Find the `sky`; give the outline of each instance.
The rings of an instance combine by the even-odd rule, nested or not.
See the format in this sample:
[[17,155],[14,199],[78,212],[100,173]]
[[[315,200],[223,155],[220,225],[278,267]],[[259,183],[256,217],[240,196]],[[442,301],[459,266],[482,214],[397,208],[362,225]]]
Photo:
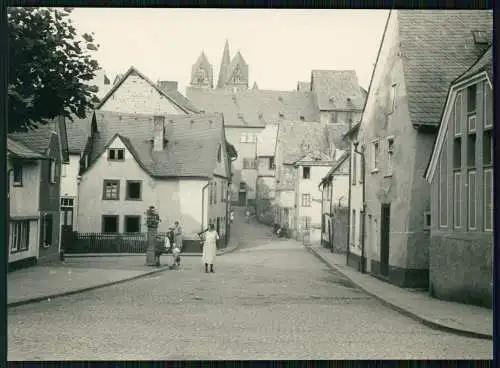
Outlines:
[[152,80],[167,80],[178,81],[180,91],[184,93],[185,87],[189,84],[192,66],[203,50],[214,69],[214,84],[216,84],[225,41],[229,41],[231,59],[239,50],[249,66],[250,88],[256,81],[260,89],[283,90],[295,90],[298,81],[310,81],[310,74],[312,69],[355,70],[361,86],[367,90],[388,14],[388,10],[364,10],[248,9],[155,9],[133,8],[76,8],[71,15],[75,26],[80,34],[94,32],[96,44],[100,45],[95,57],[112,82],[117,73],[124,73],[132,65]]

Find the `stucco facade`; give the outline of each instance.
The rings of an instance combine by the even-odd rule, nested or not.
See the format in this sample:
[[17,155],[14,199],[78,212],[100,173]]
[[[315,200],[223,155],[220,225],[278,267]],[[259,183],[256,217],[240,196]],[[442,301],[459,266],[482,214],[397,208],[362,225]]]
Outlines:
[[[296,221],[294,230],[299,237],[305,231],[310,231],[310,242],[319,242],[321,239],[321,213],[322,193],[318,186],[321,180],[329,171],[333,163],[332,161],[327,161],[320,164],[306,161],[300,161],[296,164],[295,183],[295,215]],[[309,176],[304,175],[304,169],[309,170]]]
[[106,97],[103,104],[99,106],[99,110],[111,111],[125,113],[150,114],[185,114],[185,112],[173,103],[156,89],[147,81],[137,74],[133,73],[125,77],[117,89],[113,91],[111,95]]
[[[430,188],[423,178],[423,174],[433,143],[433,135],[420,133],[414,128],[409,114],[402,55],[400,51],[397,16],[390,15],[374,73],[359,133],[360,148],[365,152],[366,168],[366,233],[365,231],[366,271],[383,277],[400,286],[426,287],[428,283],[428,259],[429,231],[424,228],[424,214],[429,210]],[[381,253],[381,234],[377,234],[377,229],[381,230],[382,204],[390,206],[387,227],[389,233],[384,241],[384,253],[388,251],[388,262]],[[396,90],[393,102],[390,92]]]
[[[198,178],[183,178],[161,179],[152,178],[148,173],[141,168],[120,138],[116,137],[108,148],[124,149],[124,161],[112,161],[107,159],[107,150],[103,153],[87,171],[82,175],[79,187],[79,193],[78,228],[80,233],[101,233],[103,229],[102,216],[118,216],[118,233],[123,233],[125,229],[124,216],[141,216],[141,223],[140,232],[146,232],[145,215],[146,209],[152,205],[158,208],[162,220],[158,228],[158,232],[166,232],[175,220],[180,222],[186,238],[195,238],[197,232],[206,227],[210,219],[225,218],[225,203],[220,201],[222,182],[227,183],[227,179],[216,176],[212,179]],[[103,200],[103,180],[119,180],[119,200]],[[126,200],[126,185],[127,181],[141,182],[141,200]],[[216,182],[217,193],[215,202],[210,200],[210,182]],[[215,172],[223,170],[224,161],[222,159]]]
[[[240,127],[232,127],[226,126],[225,129],[226,138],[236,149],[238,156],[232,163],[232,174],[231,199],[234,204],[243,205],[255,203],[256,193],[257,169],[257,136],[263,129],[263,127],[259,128],[255,127],[250,128]],[[242,187],[241,183],[246,183]]]

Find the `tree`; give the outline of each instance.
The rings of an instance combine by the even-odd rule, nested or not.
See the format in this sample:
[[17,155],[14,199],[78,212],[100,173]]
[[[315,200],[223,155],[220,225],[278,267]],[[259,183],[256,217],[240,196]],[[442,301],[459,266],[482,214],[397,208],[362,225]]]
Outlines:
[[73,114],[82,119],[97,101],[97,86],[89,85],[99,67],[98,62],[92,58],[92,52],[97,50],[100,45],[95,45],[92,34],[84,34],[79,38],[70,18],[71,8],[8,8],[9,81],[8,88],[8,132],[25,131],[39,123],[44,124],[60,115],[70,118]]

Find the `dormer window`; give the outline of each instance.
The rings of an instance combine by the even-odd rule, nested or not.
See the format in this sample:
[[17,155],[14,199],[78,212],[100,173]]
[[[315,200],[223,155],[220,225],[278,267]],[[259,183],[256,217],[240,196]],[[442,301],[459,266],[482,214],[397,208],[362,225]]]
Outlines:
[[123,161],[124,159],[125,150],[122,148],[112,148],[108,150],[108,160],[113,161]]
[[474,39],[474,42],[477,44],[489,44],[489,40],[488,35],[486,31],[482,31],[476,30],[477,31],[472,31]]
[[22,186],[23,182],[23,174],[22,165],[18,162],[14,162],[13,165],[13,186]]
[[279,113],[279,116],[282,120],[284,117],[284,113]]
[[305,117],[302,115],[301,114],[300,119],[301,121],[305,121]]

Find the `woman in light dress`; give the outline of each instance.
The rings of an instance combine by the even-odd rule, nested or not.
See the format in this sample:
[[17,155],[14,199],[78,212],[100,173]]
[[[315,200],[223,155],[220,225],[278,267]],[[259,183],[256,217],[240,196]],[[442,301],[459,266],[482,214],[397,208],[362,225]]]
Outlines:
[[216,249],[217,251],[216,244],[217,240],[219,240],[219,236],[215,229],[214,224],[210,224],[208,230],[205,234],[203,248],[202,261],[205,265],[205,272],[208,273],[208,267],[210,264],[210,272],[214,273],[214,263],[216,256]]

